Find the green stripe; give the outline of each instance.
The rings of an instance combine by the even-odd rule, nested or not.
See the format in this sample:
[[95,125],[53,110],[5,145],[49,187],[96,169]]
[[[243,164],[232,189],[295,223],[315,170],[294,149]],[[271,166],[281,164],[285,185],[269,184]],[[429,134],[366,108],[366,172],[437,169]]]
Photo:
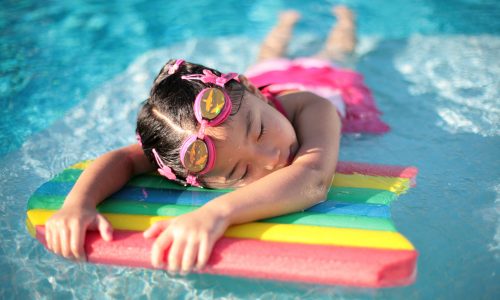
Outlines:
[[[263,220],[261,222],[288,224],[296,224],[334,227],[353,228],[375,230],[396,231],[395,227],[389,219],[360,216],[352,216],[329,214],[324,214],[305,212],[300,212]],[[190,212],[198,208],[194,206],[187,206],[167,204],[121,201],[112,199],[101,203],[98,207],[99,211],[105,213],[114,213],[144,215],[176,216]],[[64,196],[32,196],[29,201],[28,205],[28,209],[45,209],[56,210],[60,208],[64,200]]]
[[82,170],[74,169],[65,169],[64,171],[58,174],[51,180],[49,181],[60,182],[76,182],[76,181],[82,172]]
[[397,199],[397,195],[391,191],[363,188],[339,187],[332,187],[328,193],[327,198],[329,200],[334,200],[338,202],[349,203],[359,203],[378,204],[389,205],[393,201]]
[[183,186],[171,181],[167,180],[163,177],[154,175],[140,175],[131,179],[131,180],[126,184],[130,186],[151,188],[162,189],[167,189],[180,190],[184,191],[186,190],[190,191],[205,192],[217,192],[219,193],[232,191],[232,189],[217,189],[199,188],[191,186]]
[[383,218],[360,216],[353,216],[329,214],[324,214],[305,212],[299,212],[267,219],[261,221],[263,222],[287,224],[295,224],[308,225],[332,227],[352,228],[373,230],[392,231],[397,231],[391,220]]
[[[143,187],[163,189],[186,190],[194,191],[219,192],[226,192],[233,191],[230,189],[205,189],[189,186],[183,186],[171,181],[166,180],[162,177],[157,175],[147,174],[143,175],[139,175],[131,179],[131,180],[126,184],[130,186]],[[54,178],[50,181],[59,182],[76,182],[76,181],[83,171],[79,169],[66,169]]]
[[27,208],[28,206],[28,210],[33,209],[38,209],[59,210],[62,205],[66,196],[41,196],[33,195],[29,198]]
[[[328,193],[327,199],[347,203],[360,203],[381,204],[388,205],[397,198],[396,194],[389,191],[363,188],[339,187],[332,187]],[[194,187],[185,187],[164,179],[163,177],[152,175],[141,175],[135,177],[128,182],[128,186],[153,188],[160,189],[166,189],[185,190],[211,192],[228,192],[232,190],[226,189],[222,190],[202,189]],[[81,170],[73,169],[66,169],[52,180],[56,182],[75,182],[81,173]]]

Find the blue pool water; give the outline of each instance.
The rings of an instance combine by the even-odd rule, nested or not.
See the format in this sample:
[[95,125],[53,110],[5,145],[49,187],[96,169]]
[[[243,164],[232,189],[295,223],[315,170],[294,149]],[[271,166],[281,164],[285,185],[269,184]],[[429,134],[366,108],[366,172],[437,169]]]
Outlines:
[[[495,0],[314,1],[223,1],[155,1],[30,1],[3,1],[0,7],[0,97],[2,113],[0,120],[0,271],[0,298],[120,298],[147,298],[314,299],[402,299],[498,299],[500,295],[500,82],[500,4]],[[335,3],[347,3],[358,15],[360,41],[356,68],[364,74],[392,131],[382,136],[355,135],[343,137],[340,159],[385,164],[414,165],[419,168],[418,186],[392,205],[392,216],[399,230],[411,240],[420,253],[417,282],[407,287],[377,290],[295,284],[204,275],[174,276],[158,271],[75,264],[50,254],[27,234],[24,223],[26,201],[36,188],[69,165],[134,141],[134,120],[140,101],[145,98],[151,80],[168,57],[183,57],[228,71],[242,72],[253,62],[259,42],[273,24],[277,13],[286,8],[299,9],[303,15],[290,50],[294,56],[311,54],[319,48],[332,22],[328,9]]]

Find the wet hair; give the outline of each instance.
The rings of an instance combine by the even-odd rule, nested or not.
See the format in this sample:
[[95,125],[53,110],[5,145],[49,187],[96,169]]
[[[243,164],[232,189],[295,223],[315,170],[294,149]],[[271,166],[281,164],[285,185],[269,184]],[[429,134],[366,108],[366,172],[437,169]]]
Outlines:
[[[157,165],[152,150],[155,149],[163,162],[172,169],[177,178],[175,181],[185,185],[188,173],[180,161],[180,148],[185,138],[197,131],[199,124],[195,117],[193,105],[197,95],[203,88],[216,86],[212,84],[206,84],[198,80],[190,80],[182,79],[181,76],[193,74],[202,74],[205,69],[209,70],[219,77],[221,72],[198,64],[187,62],[182,63],[174,74],[168,74],[169,69],[177,61],[173,59],[167,62],[155,79],[148,98],[143,104],[138,115],[136,132],[141,141],[142,147],[146,156],[153,165]],[[230,80],[225,86],[226,91],[230,97],[233,105],[231,115],[237,114],[246,88],[235,80]],[[197,179],[203,186],[207,186],[206,176],[200,175]]]

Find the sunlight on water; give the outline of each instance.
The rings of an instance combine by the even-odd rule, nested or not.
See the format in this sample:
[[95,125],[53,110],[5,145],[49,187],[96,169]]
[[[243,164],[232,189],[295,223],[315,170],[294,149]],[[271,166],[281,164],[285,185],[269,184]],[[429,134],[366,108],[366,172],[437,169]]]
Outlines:
[[436,110],[441,119],[438,125],[451,133],[468,132],[488,136],[500,136],[500,76],[500,62],[498,54],[500,50],[500,38],[492,35],[484,35],[482,36],[439,36],[433,37],[415,36],[409,39],[407,49],[397,57],[396,64],[397,68],[411,82],[410,91],[415,95],[436,92],[439,98],[436,106]]

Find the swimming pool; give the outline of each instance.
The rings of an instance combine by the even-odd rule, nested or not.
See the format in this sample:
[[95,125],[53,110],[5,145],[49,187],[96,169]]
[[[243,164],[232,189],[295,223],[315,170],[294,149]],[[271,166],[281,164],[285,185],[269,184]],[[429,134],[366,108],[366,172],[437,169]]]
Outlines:
[[[0,298],[155,298],[167,295],[173,298],[213,298],[260,299],[321,298],[443,299],[498,298],[500,262],[500,67],[500,5],[492,1],[399,1],[390,7],[387,1],[372,1],[260,1],[193,1],[166,5],[161,1],[120,1],[103,3],[83,1],[44,3],[25,1],[3,4],[0,10],[0,96],[3,113],[0,122],[0,184],[0,219],[2,242],[0,246]],[[372,88],[392,132],[382,136],[345,136],[342,142],[340,159],[385,164],[416,165],[420,170],[417,187],[392,205],[393,218],[399,230],[408,237],[420,252],[417,281],[409,287],[377,290],[293,284],[205,275],[173,276],[157,271],[73,264],[50,254],[28,235],[24,227],[24,212],[27,198],[39,185],[72,163],[99,155],[103,152],[134,141],[134,119],[139,104],[146,94],[151,80],[165,60],[171,57],[184,57],[229,71],[243,72],[255,58],[257,43],[274,23],[277,12],[286,8],[297,8],[303,13],[303,21],[298,26],[290,51],[295,55],[308,55],[318,48],[330,25],[329,6],[339,2],[348,4],[358,13],[360,41],[358,68]]]

